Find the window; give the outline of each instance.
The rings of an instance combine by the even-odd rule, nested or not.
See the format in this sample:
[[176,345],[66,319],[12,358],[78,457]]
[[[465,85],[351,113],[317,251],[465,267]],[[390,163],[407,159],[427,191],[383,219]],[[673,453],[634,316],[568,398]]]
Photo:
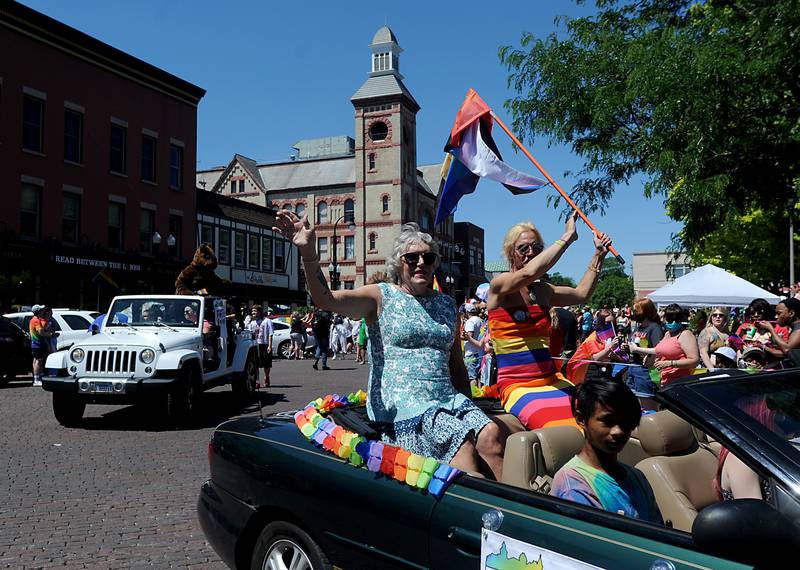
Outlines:
[[666,268],[666,276],[668,281],[676,279],[685,275],[691,271],[691,266],[687,264],[682,263],[678,264],[669,264]]
[[144,134],[142,138],[141,177],[142,181],[156,182],[156,154],[157,142],[155,138]]
[[248,267],[251,269],[259,269],[260,255],[259,244],[260,246],[260,240],[258,235],[250,234],[248,236]]
[[245,267],[246,243],[244,232],[236,231],[234,233],[234,264],[238,267]]
[[61,314],[61,317],[65,322],[70,329],[83,332],[83,331],[87,331],[89,327],[93,322],[79,315],[73,315]]
[[122,251],[124,246],[124,205],[117,203],[109,203],[108,214],[108,248],[115,251]]
[[384,195],[381,200],[382,204],[382,212],[384,213],[388,213],[389,211],[389,197],[388,195]]
[[344,259],[354,259],[354,236],[344,236]]
[[64,126],[64,159],[76,163],[82,163],[82,146],[83,124],[83,114],[69,109],[65,109]]
[[[170,187],[175,189],[182,190],[183,176],[182,177],[183,161],[183,149],[182,147],[172,144],[170,146]],[[243,180],[240,183],[240,191],[243,184]]]
[[44,101],[30,96],[25,96],[23,108],[23,148],[32,151],[43,153],[43,132],[44,110]]
[[318,257],[322,260],[326,260],[329,258],[328,245],[328,237],[319,237],[317,245]]
[[155,212],[147,209],[140,209],[140,216],[139,239],[139,251],[144,254],[152,254],[156,252],[160,244],[153,244],[153,236],[155,232]]
[[285,271],[285,240],[275,240],[275,271],[281,272]]
[[483,252],[479,250],[476,252],[477,258],[477,269],[479,274],[483,272],[484,265],[483,256]]
[[354,288],[354,281],[344,281],[344,289],[349,290],[353,290]]
[[346,199],[344,205],[344,220],[346,223],[355,221],[354,206],[354,201],[351,199]]
[[230,193],[232,194],[236,193],[236,182],[235,180],[231,180],[230,185]]
[[170,255],[177,258],[181,258],[182,244],[182,225],[183,217],[179,215],[170,214],[169,219],[169,234],[174,240],[174,245],[170,246],[168,245]]
[[262,249],[261,253],[262,257],[262,271],[272,271],[273,266],[272,259],[272,238],[268,236],[262,236],[261,240],[262,244]]
[[292,204],[288,203],[283,205],[282,209],[290,211],[293,211],[293,207]]
[[425,211],[422,216],[420,225],[422,230],[429,231],[431,227],[431,217],[429,212]]
[[368,158],[369,170],[372,171],[376,170],[376,158],[375,153],[369,153]]
[[201,224],[200,229],[200,235],[201,243],[207,243],[214,247],[214,227],[208,224]]
[[230,229],[221,227],[218,231],[219,241],[219,246],[217,250],[218,262],[222,264],[230,264]]
[[295,211],[296,215],[302,219],[304,212],[305,214],[305,209],[306,209],[304,204],[298,204],[295,209]]
[[241,179],[238,181],[239,185],[239,193],[245,193],[245,180],[243,179]]
[[390,69],[390,53],[379,53],[373,55],[373,72],[382,71]]
[[369,133],[370,139],[374,142],[382,142],[387,138],[388,134],[388,126],[382,121],[376,121],[371,125],[369,129]]
[[20,237],[30,239],[40,239],[41,221],[41,196],[42,190],[39,186],[28,184],[22,184],[20,216]]
[[328,206],[326,202],[320,202],[317,206],[317,224],[324,224],[328,223]]
[[376,243],[376,237],[377,237],[375,233],[370,233],[369,236],[369,250],[371,251],[375,251],[377,250]]
[[78,244],[80,237],[80,221],[81,195],[70,193],[65,193],[63,201],[62,232],[62,241],[69,244]]
[[114,124],[112,124],[110,134],[110,170],[115,173],[126,174],[126,140],[127,128]]

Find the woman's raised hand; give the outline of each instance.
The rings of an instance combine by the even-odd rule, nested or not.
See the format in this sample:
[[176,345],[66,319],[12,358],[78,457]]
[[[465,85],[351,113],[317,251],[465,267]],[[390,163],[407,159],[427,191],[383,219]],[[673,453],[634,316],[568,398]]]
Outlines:
[[596,232],[593,239],[595,247],[598,251],[604,254],[607,253],[612,242],[610,237],[604,233],[597,234]]
[[306,213],[304,213],[302,219],[293,212],[288,210],[282,209],[277,212],[276,219],[276,226],[271,229],[278,232],[291,241],[300,251],[304,258],[309,254],[313,257],[315,254],[315,231],[310,226]]
[[576,227],[576,223],[578,216],[577,211],[574,211],[568,218],[565,226],[565,230],[562,239],[568,244],[577,241],[578,237]]

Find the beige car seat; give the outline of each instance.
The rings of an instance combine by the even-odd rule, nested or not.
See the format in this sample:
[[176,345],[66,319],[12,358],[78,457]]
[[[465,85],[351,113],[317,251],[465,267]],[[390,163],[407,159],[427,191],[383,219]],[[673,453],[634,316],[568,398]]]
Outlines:
[[643,416],[637,432],[643,449],[650,457],[639,462],[636,467],[642,471],[653,489],[655,497],[665,522],[670,522],[674,528],[690,533],[693,520],[699,511],[718,500],[713,487],[713,480],[716,475],[718,460],[714,453],[706,447],[699,445],[691,425],[669,411],[663,411]]
[[507,439],[503,467],[503,482],[515,486],[548,494],[555,472],[580,451],[584,440],[582,432],[573,426],[556,426],[513,434]]

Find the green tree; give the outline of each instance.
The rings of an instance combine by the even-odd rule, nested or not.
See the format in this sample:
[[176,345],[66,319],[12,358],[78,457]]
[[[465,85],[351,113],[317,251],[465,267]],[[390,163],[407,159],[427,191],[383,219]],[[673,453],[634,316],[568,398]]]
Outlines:
[[607,305],[611,308],[616,307],[621,307],[632,302],[634,298],[633,279],[627,275],[613,274],[600,278],[591,298],[590,303],[592,307],[597,308]]
[[[675,243],[697,259],[704,256],[710,234],[758,211],[778,225],[790,202],[796,201],[800,172],[800,74],[796,71],[800,55],[800,11],[797,0],[706,0],[641,0],[635,1],[597,0],[598,13],[590,17],[559,19],[566,32],[541,39],[525,33],[518,47],[500,47],[500,60],[509,70],[509,83],[518,94],[506,102],[518,134],[528,141],[542,135],[551,141],[568,144],[585,162],[570,193],[583,209],[602,211],[618,185],[629,183],[634,175],[645,175],[644,195],[663,198],[669,216],[684,223]],[[721,265],[747,278],[765,279],[765,273],[734,267],[732,258],[718,259]],[[766,244],[769,254],[788,249],[779,232]],[[781,278],[783,271],[766,276],[771,280]]]
[[561,286],[576,287],[577,285],[576,281],[572,278],[561,274],[559,272],[555,272],[550,275],[548,280],[552,284],[557,286]]

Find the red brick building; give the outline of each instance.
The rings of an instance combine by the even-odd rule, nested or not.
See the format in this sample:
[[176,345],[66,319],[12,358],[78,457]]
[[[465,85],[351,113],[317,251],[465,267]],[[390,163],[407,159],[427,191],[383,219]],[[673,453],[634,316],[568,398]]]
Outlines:
[[176,275],[195,248],[196,212],[195,183],[197,106],[206,91],[196,86],[20,4],[3,1],[0,8],[0,140],[0,307],[41,302],[59,306],[102,307],[113,293],[171,292]]

